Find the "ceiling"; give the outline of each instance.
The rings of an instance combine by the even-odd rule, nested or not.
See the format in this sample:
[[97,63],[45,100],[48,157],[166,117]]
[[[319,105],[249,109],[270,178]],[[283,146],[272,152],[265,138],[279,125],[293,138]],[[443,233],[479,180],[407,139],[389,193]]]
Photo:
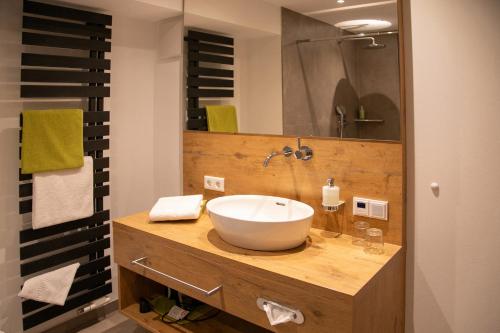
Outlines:
[[137,19],[152,21],[157,21],[182,14],[182,0],[97,0],[60,0],[48,1],[42,0],[45,2],[66,5],[70,4],[85,10],[93,10],[106,13],[121,15]]
[[376,19],[390,21],[392,25],[388,30],[396,30],[398,25],[397,4],[397,0],[344,0],[344,3],[340,4],[335,0],[264,0],[267,2],[279,6],[304,14],[332,25],[344,21],[358,19]]

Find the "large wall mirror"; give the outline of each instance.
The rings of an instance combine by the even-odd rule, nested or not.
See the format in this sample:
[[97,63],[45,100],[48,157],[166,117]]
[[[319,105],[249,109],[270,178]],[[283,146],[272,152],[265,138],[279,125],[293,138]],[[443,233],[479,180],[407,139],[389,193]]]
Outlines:
[[186,130],[298,136],[306,136],[399,141],[401,137],[401,113],[398,18],[397,1],[348,0],[185,0],[185,46],[186,96]]

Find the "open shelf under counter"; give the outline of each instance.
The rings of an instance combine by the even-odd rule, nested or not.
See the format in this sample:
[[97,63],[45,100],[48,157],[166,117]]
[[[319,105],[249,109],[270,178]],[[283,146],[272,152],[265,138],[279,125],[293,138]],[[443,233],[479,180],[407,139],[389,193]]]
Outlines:
[[[333,233],[317,229],[311,229],[307,242],[295,249],[276,252],[262,252],[238,248],[224,242],[213,228],[207,214],[194,221],[154,223],[148,221],[148,213],[140,213],[115,220],[113,226],[115,260],[120,267],[172,288],[247,321],[275,332],[403,332],[404,294],[403,282],[404,270],[404,255],[401,246],[386,244],[382,255],[366,254],[361,247],[352,245],[350,235],[337,236]],[[305,320],[303,324],[288,323],[274,327],[270,325],[264,312],[257,308],[256,301],[259,296],[304,313]],[[147,257],[147,264],[153,270],[133,264],[134,259]],[[210,296],[199,291],[210,290],[221,285],[221,289]],[[197,286],[200,290],[188,286]],[[129,284],[128,288],[135,288]]]

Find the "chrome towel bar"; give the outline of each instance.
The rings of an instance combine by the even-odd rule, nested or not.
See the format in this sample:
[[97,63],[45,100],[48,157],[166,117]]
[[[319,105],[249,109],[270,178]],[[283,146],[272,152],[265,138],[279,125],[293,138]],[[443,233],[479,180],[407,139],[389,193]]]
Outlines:
[[206,290],[190,283],[186,282],[167,274],[157,270],[142,263],[140,263],[148,258],[146,257],[141,257],[143,258],[136,259],[132,261],[131,260],[131,264],[140,266],[157,274],[167,278],[175,281],[185,286],[195,290],[205,295],[206,296],[210,296],[222,289],[222,284],[210,290]]

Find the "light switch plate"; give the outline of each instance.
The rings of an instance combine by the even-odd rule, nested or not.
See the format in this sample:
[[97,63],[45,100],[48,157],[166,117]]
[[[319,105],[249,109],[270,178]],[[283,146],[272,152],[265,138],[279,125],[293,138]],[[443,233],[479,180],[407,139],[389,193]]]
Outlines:
[[206,189],[215,191],[224,192],[225,184],[224,178],[211,176],[204,176],[204,188]]
[[386,201],[376,200],[364,198],[357,197],[353,197],[353,215],[359,216],[363,216],[383,220],[388,220],[388,202]]
[[370,200],[369,205],[369,217],[377,219],[386,220],[388,219],[388,202],[386,201]]

